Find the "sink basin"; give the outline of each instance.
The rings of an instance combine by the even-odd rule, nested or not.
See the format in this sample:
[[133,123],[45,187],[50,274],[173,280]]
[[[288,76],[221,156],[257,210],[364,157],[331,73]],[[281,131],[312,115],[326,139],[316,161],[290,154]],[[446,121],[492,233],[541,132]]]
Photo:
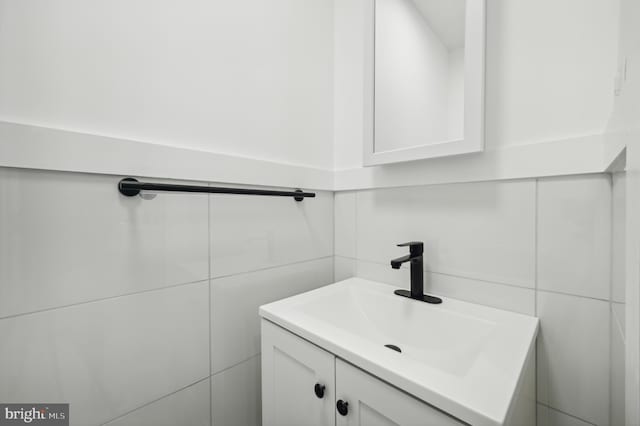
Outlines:
[[527,360],[535,341],[538,325],[536,318],[442,297],[444,303],[436,305],[420,302],[394,295],[396,287],[357,278],[352,278],[338,283],[262,306],[260,315],[386,381],[468,423],[494,425],[503,424]]

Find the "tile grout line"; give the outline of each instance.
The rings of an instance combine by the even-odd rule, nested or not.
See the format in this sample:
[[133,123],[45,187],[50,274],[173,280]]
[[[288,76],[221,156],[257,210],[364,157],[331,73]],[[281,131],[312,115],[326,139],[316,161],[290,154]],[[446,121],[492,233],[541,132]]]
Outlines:
[[332,270],[333,268],[332,280],[335,284],[336,280],[336,231],[337,233],[336,224],[336,196],[337,194],[334,190],[333,195],[333,209],[332,213],[333,223],[333,233],[332,231],[333,239],[332,262]]
[[210,378],[208,377],[204,377],[194,382],[180,388],[174,391],[164,395],[126,412],[116,417],[112,418],[107,421],[99,424],[102,426],[106,425],[110,423],[125,417],[141,409],[151,405],[159,401],[176,394],[200,383]]
[[[214,377],[220,374],[228,371],[247,362],[252,360],[257,357],[261,357],[261,352],[252,355],[237,362],[233,363],[233,364],[213,373],[213,370],[211,373],[209,377],[213,378]],[[213,383],[213,379],[211,382]]]
[[[469,275],[458,275],[454,273],[428,269],[424,268],[423,272],[470,280],[505,286],[512,287],[534,291],[535,289],[535,282],[533,286],[521,285],[498,281],[492,281],[491,279],[474,277]],[[388,263],[382,261],[376,260],[355,258],[350,256],[336,255],[336,257],[340,257],[345,259],[374,264],[388,266]],[[402,264],[400,270],[409,270],[409,266]]]
[[[357,261],[358,257],[358,234],[359,236],[358,229],[358,200],[360,192],[356,191],[354,194],[354,207],[353,205],[354,213],[354,225],[353,223],[354,229],[354,255]],[[356,277],[357,275],[357,262],[356,263]]]
[[616,302],[612,302],[612,311],[613,323],[615,323],[616,328],[618,332],[619,332],[623,342],[626,346],[626,341],[625,334],[623,330],[622,324],[619,319],[617,314],[613,311],[613,306],[617,305],[616,304],[624,306],[624,304]]
[[336,216],[336,197],[337,193],[333,192],[333,230],[333,236],[332,241],[333,239],[332,262],[332,271],[333,269],[332,277],[332,282],[335,283],[336,281],[336,233],[337,229],[336,224],[337,223]]
[[597,425],[586,420],[554,407],[546,403],[541,402],[537,402],[538,404],[547,408],[551,410],[555,411],[572,418],[593,426],[597,426]]
[[581,295],[564,292],[560,291],[543,289],[539,289],[536,293],[547,293],[560,295],[572,297],[576,297],[582,299],[592,300],[595,301],[604,302],[608,304],[610,301],[606,299],[599,298]]
[[[534,316],[538,319],[538,248],[539,220],[539,180],[537,177],[534,181],[535,188],[534,195]],[[539,370],[538,338],[536,338],[535,351],[535,375],[534,379],[535,393],[535,399],[538,403],[538,368]],[[537,408],[535,411],[535,421],[537,426],[539,421],[538,417]]]
[[128,293],[121,294],[95,299],[87,300],[69,304],[63,305],[31,311],[8,315],[4,317],[0,317],[0,321],[25,316],[63,309],[95,303],[98,303],[110,300],[127,297],[173,289],[180,287],[201,284],[209,281],[206,279],[201,279],[199,280],[177,284],[175,284]]
[[609,282],[609,337],[608,341],[609,345],[609,360],[608,371],[609,369],[608,392],[609,397],[608,406],[608,419],[610,424],[613,414],[612,409],[614,401],[613,400],[613,347],[613,340],[614,324],[612,320],[615,320],[613,309],[613,259],[614,243],[614,209],[614,192],[613,173],[609,177],[609,187],[611,195],[609,209],[610,218],[609,227],[609,274],[608,272]]
[[147,293],[172,289],[179,287],[204,283],[209,282],[223,278],[263,271],[291,266],[304,263],[308,263],[321,260],[331,259],[334,256],[322,256],[324,257],[315,258],[288,263],[234,274],[226,275],[218,277],[206,278],[188,282],[168,285],[160,287],[147,289],[130,293],[126,293],[78,302],[31,311],[8,315],[9,316],[0,317],[0,321],[7,319],[36,314],[88,304],[101,302],[114,299],[138,295]]
[[494,281],[489,280],[480,278],[476,278],[465,276],[457,275],[453,274],[429,270],[423,270],[428,273],[433,274],[463,279],[471,281],[475,281],[490,284],[520,289],[524,290],[535,291],[535,287],[529,287],[513,284]]
[[[525,290],[533,291],[536,290],[532,287],[527,287],[514,284],[492,281],[486,279],[482,279],[473,277],[465,276],[458,275],[430,270],[425,269],[424,272],[451,277],[480,282],[502,286],[510,287]],[[388,264],[382,262],[363,259],[359,259],[346,256],[337,255],[336,257],[340,257],[345,259],[352,260],[358,262],[369,263],[382,266],[388,266]],[[409,269],[405,264],[400,268],[403,270],[407,270]]]
[[534,314],[537,318],[538,312],[538,305],[537,301],[538,297],[538,250],[539,246],[538,242],[539,228],[539,179],[537,178],[535,179],[534,212],[534,277]]
[[301,264],[308,263],[321,260],[331,259],[335,256],[332,254],[330,255],[322,256],[320,257],[302,260],[292,262],[279,265],[269,266],[261,268],[240,272],[213,277],[210,278],[211,281],[219,280],[219,279],[242,275],[270,270],[280,268]]
[[209,322],[208,326],[209,334],[209,346],[208,344],[209,366],[209,422],[210,426],[213,426],[213,384],[211,379],[212,371],[212,299],[211,270],[212,272],[211,257],[212,234],[211,225],[211,195],[209,194],[207,198],[207,224],[208,230],[207,234],[208,260],[208,292]]
[[[528,287],[512,284],[493,281],[471,277],[452,274],[428,270],[423,271],[433,274],[440,275],[485,283],[499,286],[503,286],[521,290],[532,291],[536,293],[549,293],[597,301],[605,302],[609,303],[609,299],[605,299],[587,296],[553,290],[541,289],[537,289],[534,287]],[[345,256],[338,255],[336,256],[344,259],[353,260],[357,262],[369,263],[381,266],[386,266],[386,263],[375,261],[360,259],[356,259]],[[403,266],[402,270],[407,270]]]

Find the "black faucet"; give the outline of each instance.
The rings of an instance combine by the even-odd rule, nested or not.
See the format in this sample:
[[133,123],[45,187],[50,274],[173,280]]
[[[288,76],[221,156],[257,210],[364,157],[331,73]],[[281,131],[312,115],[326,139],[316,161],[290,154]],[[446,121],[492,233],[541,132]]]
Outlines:
[[406,262],[410,262],[411,288],[410,292],[406,290],[396,290],[394,293],[401,296],[434,304],[442,303],[442,299],[432,296],[424,295],[423,258],[424,246],[423,242],[415,241],[399,244],[398,247],[410,247],[410,254],[404,256],[390,261],[393,269],[400,269],[401,265]]

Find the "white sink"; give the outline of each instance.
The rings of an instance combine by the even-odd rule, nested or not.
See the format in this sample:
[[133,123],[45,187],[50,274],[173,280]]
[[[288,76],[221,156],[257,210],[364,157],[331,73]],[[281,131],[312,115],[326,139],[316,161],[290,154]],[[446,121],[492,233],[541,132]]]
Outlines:
[[[446,298],[438,305],[415,301],[392,294],[396,287],[357,278],[354,278],[260,307],[260,315],[386,381],[462,420],[474,424],[503,425],[530,350],[534,344],[538,326],[536,318]],[[401,354],[384,345],[395,345],[401,349]]]

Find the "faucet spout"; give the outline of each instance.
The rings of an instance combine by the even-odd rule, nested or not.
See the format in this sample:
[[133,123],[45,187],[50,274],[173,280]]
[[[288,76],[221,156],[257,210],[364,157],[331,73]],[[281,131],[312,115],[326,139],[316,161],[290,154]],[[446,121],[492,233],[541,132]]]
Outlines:
[[391,260],[391,267],[394,269],[400,269],[401,265],[406,262],[410,262],[410,271],[411,279],[410,292],[403,290],[396,290],[395,294],[430,303],[441,303],[441,299],[431,296],[424,295],[423,260],[423,256],[424,246],[422,242],[415,241],[397,245],[400,247],[410,247],[410,254]]
[[406,255],[399,258],[391,260],[391,267],[394,269],[400,269],[401,265],[406,262],[411,260],[412,259],[411,255]]

